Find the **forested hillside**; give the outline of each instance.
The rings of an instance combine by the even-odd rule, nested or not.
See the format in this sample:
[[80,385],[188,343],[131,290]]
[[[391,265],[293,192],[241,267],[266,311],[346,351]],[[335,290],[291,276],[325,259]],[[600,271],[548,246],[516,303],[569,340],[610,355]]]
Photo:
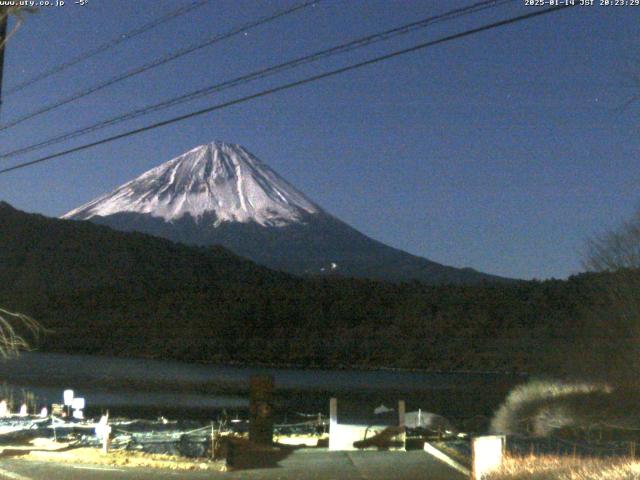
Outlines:
[[512,284],[465,286],[428,286],[417,283],[396,284],[343,278],[298,278],[259,267],[220,248],[194,248],[137,233],[123,233],[85,222],[64,221],[24,213],[0,203],[0,305],[32,315],[51,331],[40,341],[39,349],[54,351],[115,354],[209,362],[267,363],[327,367],[353,366],[376,367],[406,367],[440,370],[495,370],[557,373],[575,367],[576,354],[582,347],[592,348],[586,314],[605,301],[592,275],[575,276],[567,281],[517,282]]

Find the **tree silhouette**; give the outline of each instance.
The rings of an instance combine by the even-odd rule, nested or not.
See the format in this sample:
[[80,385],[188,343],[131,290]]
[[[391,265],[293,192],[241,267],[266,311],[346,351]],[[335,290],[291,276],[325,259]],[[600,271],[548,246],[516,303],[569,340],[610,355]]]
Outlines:
[[638,386],[637,371],[640,366],[640,208],[631,218],[615,228],[589,240],[584,261],[584,265],[588,270],[601,273],[597,278],[598,287],[604,294],[604,302],[591,311],[589,326],[594,343],[590,351],[600,353],[593,355],[592,362],[598,362],[602,366],[608,366],[603,371],[630,386]]
[[12,15],[16,18],[17,21],[11,31],[6,34],[4,39],[0,40],[0,49],[3,49],[6,44],[10,39],[18,30],[23,23],[24,13],[34,13],[36,10],[30,7],[10,6],[0,6],[0,24],[6,21],[9,16]]
[[[9,357],[21,350],[28,349],[29,345],[22,333],[17,333],[20,331],[28,332],[36,336],[41,330],[40,325],[33,319],[23,314],[11,312],[0,307],[0,357]],[[0,39],[0,50],[3,50],[6,44],[21,26],[23,19],[23,13],[30,13],[36,10],[30,7],[8,6],[0,6],[0,25],[6,25],[9,15],[13,15],[17,20],[12,30],[5,34],[4,38]],[[0,64],[0,75],[2,70]]]
[[41,329],[40,325],[33,319],[25,315],[8,311],[4,309],[0,308],[0,357],[6,358],[15,355],[21,350],[27,350],[31,347],[24,337],[25,332],[37,337]]

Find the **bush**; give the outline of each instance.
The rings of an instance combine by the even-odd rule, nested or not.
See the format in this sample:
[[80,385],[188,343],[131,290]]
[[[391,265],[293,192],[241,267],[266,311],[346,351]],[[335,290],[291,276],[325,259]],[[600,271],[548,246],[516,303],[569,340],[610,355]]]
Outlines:
[[612,415],[613,397],[611,389],[608,385],[582,382],[548,381],[537,380],[517,387],[510,392],[502,406],[496,412],[492,420],[490,429],[493,433],[504,434],[532,434],[536,436],[547,436],[555,430],[574,427],[587,428]]

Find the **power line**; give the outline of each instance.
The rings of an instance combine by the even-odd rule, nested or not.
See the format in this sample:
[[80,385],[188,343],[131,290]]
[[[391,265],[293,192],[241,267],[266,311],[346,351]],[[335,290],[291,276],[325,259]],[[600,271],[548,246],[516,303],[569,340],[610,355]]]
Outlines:
[[47,105],[37,110],[16,118],[16,119],[0,125],[0,131],[6,130],[23,122],[53,110],[74,101],[87,96],[105,88],[152,69],[165,64],[178,58],[211,45],[239,34],[248,30],[271,22],[275,20],[320,2],[322,0],[307,0],[289,8],[279,11],[272,15],[255,20],[234,28],[225,33],[216,35],[204,42],[183,48],[175,52],[160,58],[96,85],[83,90],[52,104]]
[[0,154],[0,159],[7,159],[49,146],[114,125],[202,97],[263,78],[313,62],[370,45],[377,42],[385,41],[400,35],[407,34],[440,22],[452,20],[459,17],[479,12],[489,8],[494,8],[503,4],[512,2],[515,0],[485,0],[465,7],[460,8],[381,32],[363,37],[323,50],[238,77],[130,112],[122,114],[86,127],[61,134],[34,144]]
[[120,44],[159,26],[175,18],[179,17],[207,4],[211,0],[201,0],[190,3],[190,5],[183,6],[164,15],[148,23],[127,32],[115,38],[77,56],[61,64],[44,71],[6,90],[6,96],[16,93],[30,86],[51,76],[59,73],[79,63],[104,52]]
[[6,173],[64,156],[151,130],[235,105],[300,86],[394,58],[403,55],[486,31],[527,20],[536,17],[559,11],[574,5],[566,4],[561,6],[548,8],[496,22],[420,44],[361,62],[285,84],[199,110],[122,133],[93,142],[52,154],[41,158],[2,169],[0,174]]

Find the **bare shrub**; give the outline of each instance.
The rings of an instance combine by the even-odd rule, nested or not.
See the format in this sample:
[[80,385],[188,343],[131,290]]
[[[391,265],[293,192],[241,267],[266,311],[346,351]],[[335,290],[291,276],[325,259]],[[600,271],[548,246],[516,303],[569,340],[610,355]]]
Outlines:
[[577,360],[578,367],[582,366],[583,373],[594,377],[607,378],[613,383],[629,388],[640,387],[636,373],[640,367],[640,208],[630,219],[613,229],[589,240],[583,263],[589,271],[600,273],[593,278],[598,291],[602,292],[604,301],[585,312],[585,343]]
[[30,345],[24,336],[29,335],[37,339],[39,335],[43,330],[39,323],[27,315],[16,313],[0,308],[0,356],[5,358],[17,355],[20,350],[30,350]]
[[0,50],[4,47],[9,40],[19,29],[23,22],[23,13],[33,13],[37,10],[31,7],[19,6],[0,6],[0,24],[7,21],[9,16],[13,16],[17,19],[12,30],[7,33],[2,41],[0,41]]
[[604,384],[596,384],[580,382],[545,381],[539,380],[519,386],[512,390],[501,407],[496,412],[491,422],[490,429],[493,433],[508,434],[531,434],[537,436],[547,436],[555,430],[567,427],[586,427],[599,422],[606,416],[610,416],[608,409],[612,391],[610,387]]

